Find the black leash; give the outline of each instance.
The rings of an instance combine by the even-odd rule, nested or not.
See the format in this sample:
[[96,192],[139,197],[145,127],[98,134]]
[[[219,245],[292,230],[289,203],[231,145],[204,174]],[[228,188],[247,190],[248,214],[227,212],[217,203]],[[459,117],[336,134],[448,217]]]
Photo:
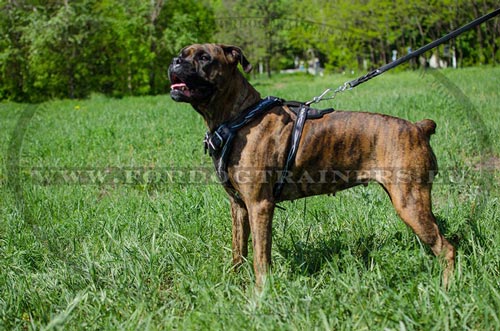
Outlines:
[[331,91],[331,89],[327,89],[320,95],[314,98],[310,101],[306,103],[308,105],[319,102],[323,100],[333,99],[337,93],[342,92],[348,89],[351,89],[385,72],[401,64],[419,56],[425,52],[436,47],[485,22],[500,14],[500,7],[498,9],[471,22],[432,42],[394,61],[368,73],[363,76],[345,83],[332,92],[333,96],[327,97],[324,96]]

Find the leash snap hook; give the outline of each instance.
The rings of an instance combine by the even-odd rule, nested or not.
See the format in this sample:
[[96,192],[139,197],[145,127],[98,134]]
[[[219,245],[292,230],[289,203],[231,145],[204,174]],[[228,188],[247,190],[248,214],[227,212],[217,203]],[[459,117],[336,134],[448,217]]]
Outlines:
[[314,97],[313,98],[313,99],[305,103],[306,106],[310,106],[311,104],[320,102],[326,94],[330,92],[332,90],[329,88],[327,88],[323,93],[318,96]]

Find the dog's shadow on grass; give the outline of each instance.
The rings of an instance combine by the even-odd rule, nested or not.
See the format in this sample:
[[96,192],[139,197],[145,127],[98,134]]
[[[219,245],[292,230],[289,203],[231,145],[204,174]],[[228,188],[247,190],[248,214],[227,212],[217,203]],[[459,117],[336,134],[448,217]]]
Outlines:
[[[325,264],[330,265],[334,265],[338,272],[342,272],[351,267],[353,262],[366,269],[370,269],[372,253],[381,250],[386,245],[401,245],[401,248],[408,244],[406,235],[402,232],[395,232],[389,241],[382,241],[374,234],[368,234],[353,240],[341,234],[337,236],[331,237],[300,240],[294,240],[292,235],[290,240],[283,241],[276,244],[276,248],[281,256],[290,266],[293,273],[305,275],[313,275],[321,271]],[[465,255],[471,253],[475,242],[478,245],[485,245],[486,239],[477,224],[472,220],[468,220],[465,227],[461,227],[458,232],[451,233],[450,219],[440,216],[435,217],[441,232],[457,249],[461,249]],[[433,256],[431,249],[427,245],[423,245],[429,256]],[[417,245],[417,241],[412,244]]]
[[[337,271],[342,272],[349,268],[352,268],[352,262],[367,270],[371,268],[373,253],[383,250],[385,245],[396,245],[408,249],[408,245],[413,246],[423,246],[429,257],[433,256],[431,249],[426,244],[420,245],[416,236],[413,242],[408,242],[408,235],[403,231],[397,231],[384,241],[374,233],[366,234],[355,239],[350,238],[346,235],[339,233],[332,237],[299,240],[295,240],[291,234],[291,240],[287,240],[276,244],[277,249],[281,256],[290,266],[293,273],[308,275],[313,275],[319,272],[326,265],[334,265]],[[463,245],[463,234],[459,233],[449,233],[448,219],[436,215],[436,220],[441,231],[450,242],[457,248],[462,247],[467,250]],[[475,236],[480,242],[482,238],[476,225],[471,224],[470,228]],[[410,233],[414,234],[410,229],[406,229]]]
[[354,260],[366,268],[369,268],[370,262],[370,253],[379,248],[380,243],[376,243],[375,235],[370,235],[354,241],[342,237],[318,239],[318,238],[313,241],[292,241],[285,244],[277,244],[277,248],[280,254],[290,265],[293,273],[308,275],[313,275],[319,272],[325,264],[334,265],[338,272],[343,272]]

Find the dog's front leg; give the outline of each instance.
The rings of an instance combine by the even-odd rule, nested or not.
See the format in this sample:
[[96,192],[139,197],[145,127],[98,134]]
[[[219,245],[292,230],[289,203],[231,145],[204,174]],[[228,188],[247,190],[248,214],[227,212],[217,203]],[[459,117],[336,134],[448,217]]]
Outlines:
[[232,223],[232,246],[233,266],[237,267],[242,264],[247,256],[248,252],[248,240],[250,232],[249,218],[248,211],[244,203],[240,200],[238,200],[230,196],[231,207]]
[[248,206],[250,215],[250,225],[252,236],[254,259],[253,263],[257,287],[261,287],[264,283],[265,277],[269,269],[271,262],[272,230],[272,221],[275,205],[275,204],[267,200],[263,200],[261,201],[257,201]]

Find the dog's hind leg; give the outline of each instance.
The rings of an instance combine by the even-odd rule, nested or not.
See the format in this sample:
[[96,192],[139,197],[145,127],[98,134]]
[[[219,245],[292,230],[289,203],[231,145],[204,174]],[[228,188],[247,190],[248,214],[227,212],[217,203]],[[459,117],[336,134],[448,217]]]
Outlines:
[[411,182],[409,183],[393,183],[389,185],[384,185],[398,214],[402,219],[416,234],[422,241],[430,246],[434,254],[443,260],[444,264],[443,281],[444,288],[448,287],[449,281],[454,269],[455,249],[444,237],[440,232],[431,208],[431,183],[421,183]]
[[237,267],[243,263],[246,258],[248,254],[248,243],[250,231],[249,218],[248,211],[244,203],[240,200],[235,199],[234,197],[230,196],[231,205],[232,225],[232,246],[233,266]]

